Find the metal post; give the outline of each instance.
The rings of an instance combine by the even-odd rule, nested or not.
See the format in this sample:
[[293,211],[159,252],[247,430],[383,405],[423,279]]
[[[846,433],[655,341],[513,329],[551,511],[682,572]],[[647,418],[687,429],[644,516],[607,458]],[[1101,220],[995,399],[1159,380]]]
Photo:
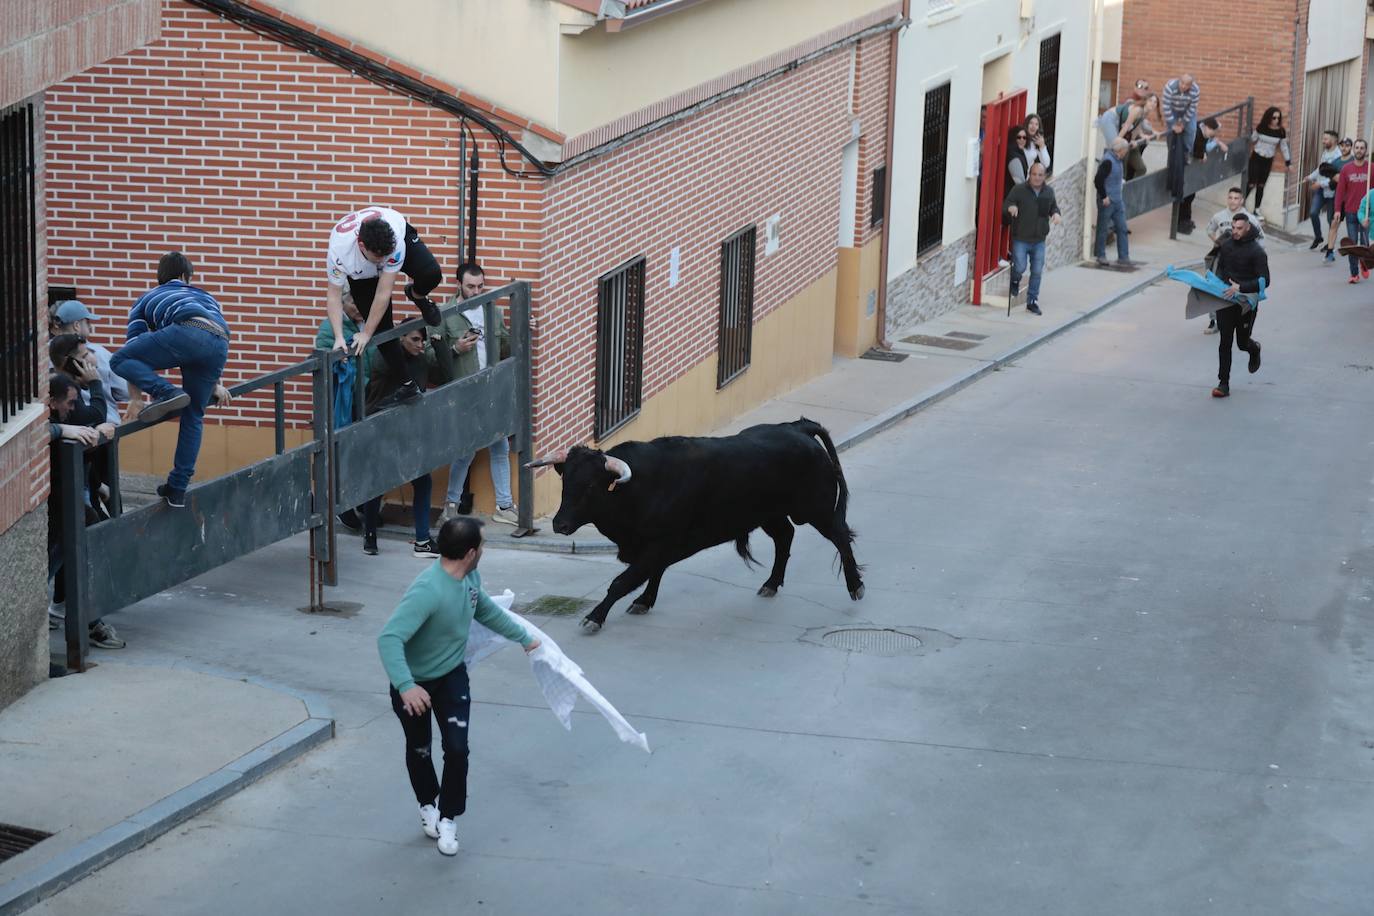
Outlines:
[[312,485],[315,514],[322,516],[311,532],[310,570],[312,610],[323,610],[323,585],[337,583],[337,569],[335,563],[335,496],[337,481],[334,463],[333,424],[333,351],[318,349],[314,352],[316,364],[312,372],[312,427],[315,455],[312,470]]
[[274,384],[274,415],[275,437],[275,454],[282,455],[285,449],[285,423],[284,382],[279,381]]
[[119,437],[117,436],[108,443],[108,460],[110,497],[108,504],[112,517],[119,517],[122,513],[122,493],[120,483],[119,450]]
[[526,281],[516,284],[510,300],[511,332],[510,336],[512,355],[518,362],[517,405],[520,412],[516,435],[516,446],[519,456],[517,481],[518,497],[518,519],[520,530],[533,530],[534,510],[534,471],[526,465],[533,459],[532,444],[533,431],[532,414],[532,339],[530,287]]
[[84,448],[80,443],[63,441],[58,448],[57,488],[61,504],[62,566],[66,609],[65,628],[67,667],[70,671],[83,672],[87,669],[88,594],[85,585],[86,555],[85,547],[84,476]]
[[484,332],[483,345],[485,349],[487,366],[495,366],[500,360],[500,331],[501,316],[496,302],[493,298],[483,305],[484,321]]

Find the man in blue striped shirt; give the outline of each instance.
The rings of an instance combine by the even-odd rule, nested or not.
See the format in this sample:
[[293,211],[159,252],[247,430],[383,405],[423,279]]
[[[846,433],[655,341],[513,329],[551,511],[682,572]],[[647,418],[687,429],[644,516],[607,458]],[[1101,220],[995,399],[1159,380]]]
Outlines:
[[[111,358],[111,369],[129,382],[130,398],[126,421],[135,418],[144,423],[156,422],[174,412],[181,411],[173,468],[157,492],[171,507],[182,508],[201,445],[204,410],[211,400],[227,404],[230,394],[219,382],[228,355],[229,330],[219,305],[209,293],[189,284],[194,268],[183,253],[171,252],[160,259],[158,269],[159,286],[144,294],[130,309],[126,344]],[[169,383],[155,371],[180,368],[184,390]],[[144,406],[144,391],[153,401]]]

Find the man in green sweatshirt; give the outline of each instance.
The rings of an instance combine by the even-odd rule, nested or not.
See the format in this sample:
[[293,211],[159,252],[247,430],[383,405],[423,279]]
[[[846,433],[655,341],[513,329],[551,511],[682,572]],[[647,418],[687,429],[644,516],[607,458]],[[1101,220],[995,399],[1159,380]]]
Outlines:
[[[378,637],[378,650],[390,682],[391,703],[405,733],[407,771],[419,805],[422,831],[436,840],[440,853],[454,856],[459,848],[454,819],[465,812],[468,765],[469,680],[464,660],[470,626],[474,618],[502,636],[520,643],[528,654],[539,646],[538,640],[503,612],[482,589],[477,568],[482,552],[481,522],[467,516],[447,520],[437,536],[440,557],[414,580]],[[439,725],[444,758],[442,781],[437,780],[431,758],[431,709]]]

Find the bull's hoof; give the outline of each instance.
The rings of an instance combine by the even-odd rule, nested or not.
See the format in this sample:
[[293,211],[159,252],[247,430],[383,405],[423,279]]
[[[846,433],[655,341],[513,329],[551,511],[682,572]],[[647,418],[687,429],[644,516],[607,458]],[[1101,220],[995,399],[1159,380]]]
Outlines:
[[602,629],[602,624],[589,617],[582,620],[581,627],[585,635],[594,635]]
[[857,601],[861,600],[864,596],[865,592],[865,587],[861,584],[858,588],[850,592],[850,596],[852,600]]
[[640,615],[647,614],[650,610],[651,605],[648,605],[636,602],[629,606],[626,613],[634,615]]
[[766,585],[760,587],[757,593],[759,596],[766,597],[774,597],[777,593],[777,589]]

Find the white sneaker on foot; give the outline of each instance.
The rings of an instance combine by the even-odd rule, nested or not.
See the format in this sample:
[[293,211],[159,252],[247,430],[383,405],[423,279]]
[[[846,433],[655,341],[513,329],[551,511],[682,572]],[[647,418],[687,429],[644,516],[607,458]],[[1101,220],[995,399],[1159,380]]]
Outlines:
[[459,850],[459,842],[456,835],[456,824],[454,820],[447,818],[441,818],[438,823],[438,832],[437,847],[440,853],[449,856],[455,855]]
[[441,523],[448,520],[459,516],[458,507],[457,503],[451,501],[447,501],[441,516]]
[[514,506],[504,508],[498,508],[491,514],[491,520],[495,523],[507,524],[514,526],[518,526],[519,522],[517,512]]
[[438,839],[439,835],[438,824],[440,818],[438,810],[433,804],[419,805],[419,811],[422,829],[425,835],[432,839]]

